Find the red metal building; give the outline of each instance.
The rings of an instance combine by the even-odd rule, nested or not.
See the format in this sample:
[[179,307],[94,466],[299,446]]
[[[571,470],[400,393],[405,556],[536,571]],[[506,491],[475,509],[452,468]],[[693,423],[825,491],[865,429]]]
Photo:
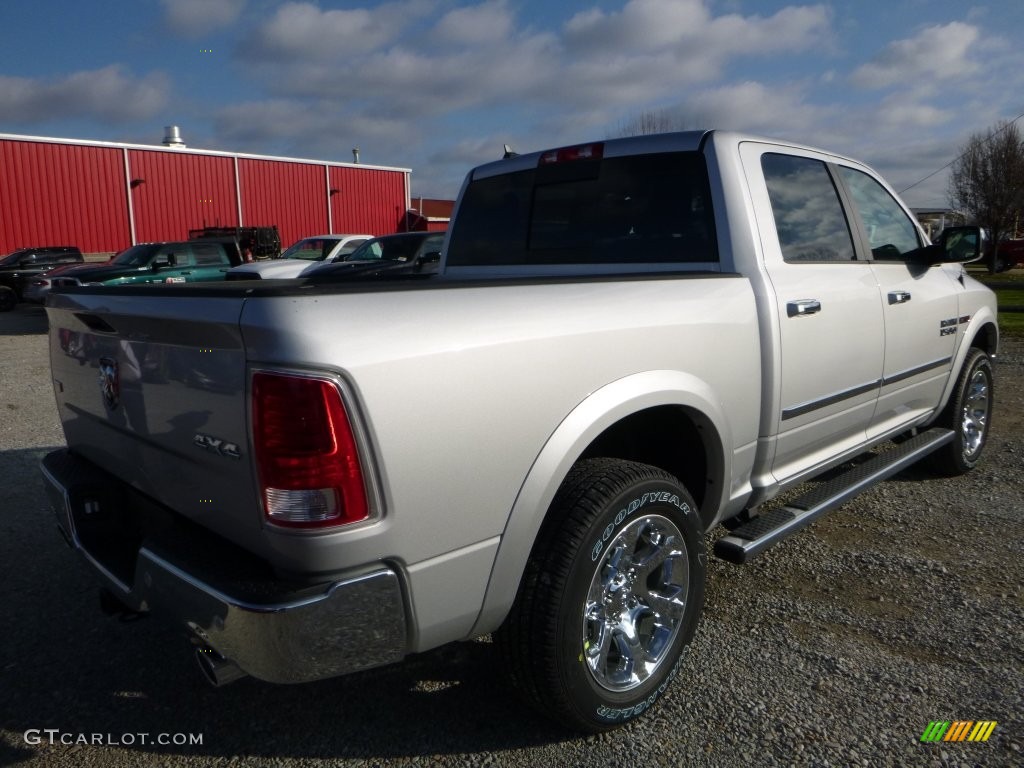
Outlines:
[[388,234],[404,229],[410,197],[410,169],[253,155],[182,148],[57,139],[0,134],[0,254],[27,246],[76,245],[85,253],[112,253],[139,242],[186,239],[189,230],[210,226],[277,226],[285,247],[304,236],[334,232]]
[[412,231],[420,231],[443,232],[448,228],[455,204],[455,200],[436,199],[417,197],[412,197],[410,203],[410,207],[407,215],[405,228]]

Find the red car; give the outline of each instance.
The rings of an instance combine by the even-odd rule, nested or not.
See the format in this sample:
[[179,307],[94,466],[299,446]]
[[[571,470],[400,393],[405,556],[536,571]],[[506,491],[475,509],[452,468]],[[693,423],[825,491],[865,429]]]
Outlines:
[[1002,240],[999,244],[996,251],[997,265],[997,271],[1001,272],[1021,266],[1024,266],[1024,238]]

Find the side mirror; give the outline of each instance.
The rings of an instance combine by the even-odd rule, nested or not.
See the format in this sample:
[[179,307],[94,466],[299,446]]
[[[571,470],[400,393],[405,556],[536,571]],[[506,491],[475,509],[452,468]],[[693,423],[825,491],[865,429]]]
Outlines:
[[975,226],[945,228],[932,245],[920,248],[905,255],[906,261],[924,266],[931,266],[944,263],[969,263],[979,260],[982,256],[988,240],[985,229]]
[[936,243],[942,250],[942,263],[968,263],[976,261],[982,258],[988,239],[986,231],[976,226],[964,226],[944,229],[940,235]]

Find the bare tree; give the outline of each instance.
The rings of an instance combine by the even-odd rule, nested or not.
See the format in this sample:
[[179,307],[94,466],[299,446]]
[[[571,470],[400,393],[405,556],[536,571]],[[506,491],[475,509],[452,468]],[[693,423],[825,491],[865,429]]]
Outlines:
[[666,109],[646,110],[621,122],[611,135],[612,138],[655,134],[668,132],[688,130],[696,127],[696,123],[678,112]]
[[[963,212],[978,225],[988,228],[995,244],[1007,234],[1013,236],[1021,223],[1021,213],[1024,208],[1024,144],[1015,123],[1002,121],[983,134],[973,134],[952,166],[949,184],[949,194],[953,207]],[[988,258],[990,271],[996,271],[996,250],[993,246]]]

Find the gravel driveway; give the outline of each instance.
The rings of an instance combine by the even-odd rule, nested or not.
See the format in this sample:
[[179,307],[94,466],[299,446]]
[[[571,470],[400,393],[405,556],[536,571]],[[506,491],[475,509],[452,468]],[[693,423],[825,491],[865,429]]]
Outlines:
[[[201,680],[182,632],[155,619],[126,623],[100,615],[95,585],[61,541],[46,507],[37,466],[40,456],[63,443],[48,376],[44,312],[24,305],[0,317],[0,590],[4,616],[0,681],[0,765],[103,766],[307,765],[321,762],[357,766],[758,766],[762,765],[1013,766],[1024,764],[1024,559],[1020,535],[1024,506],[1024,343],[1007,341],[997,367],[997,412],[983,466],[965,478],[935,479],[915,468],[864,494],[745,567],[712,560],[704,618],[679,679],[651,716],[624,730],[585,739],[558,731],[517,703],[496,671],[488,642],[461,643],[384,670],[300,686],[278,687],[247,679],[216,691]],[[998,721],[988,742],[923,744],[919,739],[931,720]],[[173,744],[198,734],[203,743]]]

